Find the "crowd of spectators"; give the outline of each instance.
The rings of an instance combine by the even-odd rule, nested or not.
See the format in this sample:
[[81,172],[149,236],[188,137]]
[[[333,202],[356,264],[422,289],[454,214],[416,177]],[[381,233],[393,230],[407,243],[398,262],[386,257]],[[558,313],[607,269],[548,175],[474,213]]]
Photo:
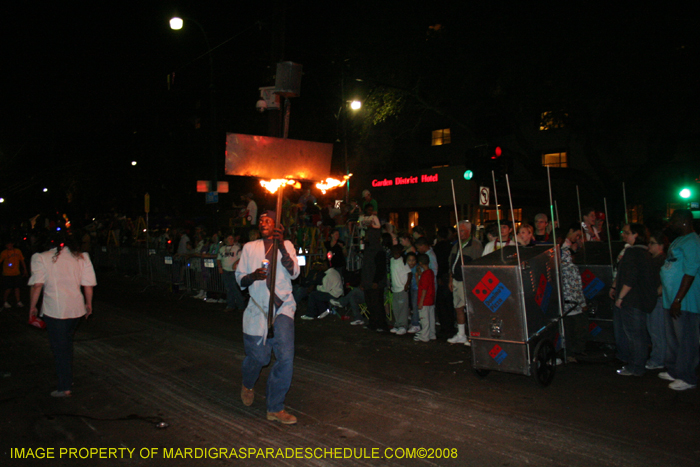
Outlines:
[[[581,275],[573,260],[585,242],[607,242],[606,216],[592,208],[583,210],[582,221],[554,231],[547,214],[535,215],[532,223],[503,220],[478,229],[468,221],[460,221],[456,228],[446,225],[429,232],[417,225],[409,231],[397,231],[395,226],[382,220],[377,202],[366,189],[360,200],[335,204],[330,198],[319,200],[307,189],[295,203],[286,198],[282,217],[287,237],[311,260],[293,288],[301,320],[316,320],[335,312],[355,326],[399,336],[411,333],[418,343],[444,339],[451,344],[470,345],[465,309],[468,305],[462,278],[460,249],[467,263],[513,244],[525,248],[556,243],[560,246],[563,295],[567,304],[564,322],[569,363],[586,356],[588,336],[587,302],[582,290]],[[694,280],[700,268],[700,244],[691,211],[676,210],[667,225],[654,225],[652,232],[640,223],[626,223],[619,230],[624,247],[612,266],[617,273],[608,293],[614,304],[613,309],[616,356],[623,364],[617,374],[636,377],[647,371],[665,369],[658,377],[669,380],[671,389],[680,390],[696,387],[700,330],[700,282]],[[247,299],[233,278],[243,243],[261,237],[256,225],[257,207],[252,193],[241,196],[240,214],[224,228],[209,230],[203,225],[189,224],[152,231],[149,247],[180,258],[212,258],[225,285],[226,295],[211,296],[202,288],[193,297],[226,304],[226,311],[243,310]],[[46,248],[46,233],[71,226],[65,215],[54,219],[38,217],[21,226],[3,230],[3,307],[23,306],[18,292],[28,274],[25,259]],[[80,229],[81,251],[91,252],[96,246],[145,244],[145,236],[126,217],[114,214],[101,220],[92,220]],[[313,251],[300,242],[302,229],[318,229]],[[351,246],[361,258],[359,270],[347,267]]]

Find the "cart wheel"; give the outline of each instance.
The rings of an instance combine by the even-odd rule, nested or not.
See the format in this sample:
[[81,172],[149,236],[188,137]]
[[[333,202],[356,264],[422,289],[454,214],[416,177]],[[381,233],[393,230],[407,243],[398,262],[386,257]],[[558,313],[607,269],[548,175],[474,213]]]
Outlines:
[[490,370],[482,369],[474,369],[475,374],[481,379],[485,378],[490,372]]
[[553,345],[549,339],[543,339],[535,346],[533,359],[531,365],[531,372],[537,381],[541,386],[546,387],[552,382],[556,371],[556,353]]

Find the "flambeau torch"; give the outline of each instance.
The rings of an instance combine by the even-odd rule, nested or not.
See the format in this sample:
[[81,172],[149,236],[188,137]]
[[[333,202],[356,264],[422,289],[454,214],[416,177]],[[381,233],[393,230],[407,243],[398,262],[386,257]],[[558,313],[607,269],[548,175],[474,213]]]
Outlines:
[[[281,218],[282,206],[284,195],[284,188],[287,186],[292,186],[297,189],[301,188],[301,184],[295,180],[287,179],[274,179],[269,181],[261,180],[260,184],[271,193],[277,193],[277,198],[275,216],[275,228],[281,227]],[[272,279],[269,286],[270,292],[270,298],[268,306],[268,338],[274,337],[274,327],[273,327],[275,315],[274,310],[274,302],[276,278],[277,261],[277,257],[279,245],[279,241],[276,236],[273,240],[273,247],[271,263],[269,267],[268,273]],[[344,176],[342,180],[327,178],[324,182],[319,182],[315,185],[324,194],[329,190],[345,184],[352,174]]]

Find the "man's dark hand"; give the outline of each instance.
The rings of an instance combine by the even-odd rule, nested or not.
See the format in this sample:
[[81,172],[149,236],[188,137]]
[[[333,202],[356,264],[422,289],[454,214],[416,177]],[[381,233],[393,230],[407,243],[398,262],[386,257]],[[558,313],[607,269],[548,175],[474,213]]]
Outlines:
[[674,300],[669,310],[669,313],[672,318],[675,319],[681,316],[681,303],[677,301]]
[[252,280],[256,281],[261,280],[265,280],[267,277],[267,270],[264,268],[259,268],[249,275],[254,279]]
[[281,244],[284,240],[284,231],[282,226],[278,227],[274,227],[273,232],[272,238],[278,240]]

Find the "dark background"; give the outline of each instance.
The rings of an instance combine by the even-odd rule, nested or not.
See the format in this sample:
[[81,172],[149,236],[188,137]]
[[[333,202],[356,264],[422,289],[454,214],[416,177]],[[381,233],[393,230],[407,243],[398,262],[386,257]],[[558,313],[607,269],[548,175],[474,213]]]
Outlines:
[[[585,156],[595,171],[594,183],[599,192],[626,180],[632,197],[656,188],[664,198],[671,183],[695,182],[699,174],[697,158],[678,148],[698,147],[698,81],[693,69],[698,57],[698,38],[692,15],[681,6],[652,9],[609,4],[602,8],[576,2],[555,5],[503,2],[350,2],[340,5],[323,2],[290,0],[270,2],[227,2],[214,7],[198,2],[69,3],[38,6],[24,3],[2,6],[3,82],[0,140],[0,211],[4,222],[26,219],[42,211],[58,209],[86,218],[113,210],[136,216],[143,210],[143,193],[150,192],[153,215],[196,216],[204,209],[204,195],[195,193],[195,180],[214,178],[214,150],[218,177],[231,182],[231,193],[222,197],[218,207],[227,210],[238,195],[255,187],[255,181],[223,175],[224,133],[275,134],[281,120],[279,112],[256,113],[257,87],[274,85],[274,64],[283,59],[304,65],[301,96],[293,99],[289,137],[336,144],[333,173],[344,173],[342,120],[347,116],[350,172],[356,173],[428,167],[442,161],[426,160],[424,139],[431,129],[451,127],[462,133],[465,146],[496,142],[506,137],[519,141],[523,161],[538,148],[529,148],[521,132],[547,108],[566,116],[569,129],[586,140]],[[364,100],[364,110],[356,115],[341,112],[345,101],[356,96]],[[210,95],[209,57],[203,33],[187,19],[194,18],[206,32],[212,56],[214,88]],[[619,151],[620,140],[638,139],[641,153]],[[167,22],[174,13],[186,19],[183,31],[171,31]],[[661,174],[655,164],[671,162],[677,169]],[[212,120],[209,95],[213,96],[215,116]]]

